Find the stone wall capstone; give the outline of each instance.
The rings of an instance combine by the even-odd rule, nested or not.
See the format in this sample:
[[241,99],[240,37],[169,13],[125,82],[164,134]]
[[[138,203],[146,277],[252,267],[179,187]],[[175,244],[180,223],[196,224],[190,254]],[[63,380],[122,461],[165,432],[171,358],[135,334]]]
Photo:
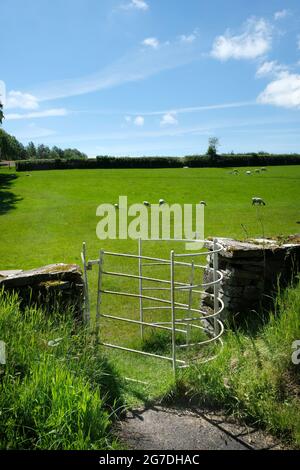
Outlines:
[[18,270],[4,271],[0,271],[0,291],[2,287],[5,292],[16,292],[19,296],[21,303],[21,307],[27,305],[35,305],[43,308],[44,311],[51,312],[55,310],[63,313],[67,309],[72,309],[74,316],[78,319],[82,319],[83,297],[84,284],[81,270],[79,266],[74,264],[69,264],[57,263],[26,271]]
[[[244,314],[254,311],[260,312],[262,308],[269,308],[274,300],[279,286],[283,287],[289,284],[300,268],[300,235],[289,236],[288,242],[280,244],[278,241],[269,239],[255,239],[248,242],[243,242],[228,238],[218,238],[218,242],[224,247],[219,254],[219,269],[223,275],[220,288],[220,296],[224,302],[225,308],[222,314],[224,318],[229,318],[238,314]],[[204,273],[204,282],[212,282],[212,276],[212,256],[208,254],[208,267]],[[203,296],[202,303],[203,307],[212,307],[212,299],[208,294],[213,292],[211,287],[206,289],[207,294]],[[207,248],[213,249],[210,243]]]

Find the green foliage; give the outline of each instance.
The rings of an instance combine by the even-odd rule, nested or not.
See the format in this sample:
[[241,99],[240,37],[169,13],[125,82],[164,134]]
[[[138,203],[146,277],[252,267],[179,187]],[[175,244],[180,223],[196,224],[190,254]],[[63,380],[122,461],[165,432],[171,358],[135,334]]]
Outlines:
[[26,158],[26,151],[24,147],[17,139],[6,132],[2,129],[0,129],[0,159],[7,160],[13,160],[22,159]]
[[[87,155],[76,149],[69,148],[64,150],[54,146],[51,150],[49,147],[42,144],[36,147],[33,142],[29,142],[27,146],[25,147],[13,136],[9,134],[2,129],[0,129],[0,159],[7,160],[27,160],[29,159],[34,161],[39,160],[47,160],[54,159],[54,161],[58,159],[76,159],[78,160],[87,159]],[[0,119],[1,117],[1,108],[0,110]]]
[[0,100],[0,123],[1,125],[4,118],[3,110],[3,106],[1,102]]
[[219,139],[216,137],[210,137],[208,141],[208,146],[207,155],[211,157],[216,157],[217,155],[217,151],[219,144]]
[[59,449],[63,450],[106,449],[116,445],[110,433],[112,418],[117,409],[123,404],[121,384],[114,369],[107,361],[95,346],[89,333],[82,327],[74,324],[74,320],[68,314],[46,317],[42,311],[31,308],[21,313],[16,296],[12,298],[2,294],[0,298],[0,339],[6,342],[7,358],[6,365],[1,365],[0,400],[1,417],[0,436],[0,449]]

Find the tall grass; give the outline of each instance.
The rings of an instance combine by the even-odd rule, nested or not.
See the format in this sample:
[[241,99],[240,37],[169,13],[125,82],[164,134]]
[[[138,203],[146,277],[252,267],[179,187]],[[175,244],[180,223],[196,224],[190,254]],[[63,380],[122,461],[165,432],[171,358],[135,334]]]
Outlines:
[[225,340],[224,349],[215,361],[200,366],[194,366],[182,375],[178,383],[175,393],[179,396],[185,395],[190,397],[203,405],[222,408],[230,413],[251,423],[264,428],[300,448],[300,365],[294,365],[291,358],[292,352],[292,344],[295,340],[300,339],[300,283],[295,287],[291,287],[279,294],[275,308],[269,319],[254,336],[241,330],[227,332]]
[[1,414],[0,427],[0,449],[103,449],[114,448],[118,445],[111,436],[110,429],[114,415],[123,406],[122,385],[114,369],[94,346],[91,335],[82,326],[76,325],[69,314],[46,317],[41,310],[30,308],[24,312],[20,311],[17,297],[7,297],[3,293],[0,297],[0,339],[6,342],[7,363],[0,366],[0,410]]

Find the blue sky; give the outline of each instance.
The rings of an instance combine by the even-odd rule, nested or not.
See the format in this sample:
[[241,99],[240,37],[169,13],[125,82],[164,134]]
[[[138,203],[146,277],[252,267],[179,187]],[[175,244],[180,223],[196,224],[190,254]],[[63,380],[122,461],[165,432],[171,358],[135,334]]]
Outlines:
[[76,147],[91,156],[107,154],[116,155],[181,155],[206,152],[208,136],[217,136],[220,140],[220,152],[241,151],[300,152],[300,4],[298,0],[251,0],[112,0],[0,0],[1,37],[0,48],[0,74],[2,97],[6,88],[4,129],[13,134],[25,144],[30,141],[63,147]]

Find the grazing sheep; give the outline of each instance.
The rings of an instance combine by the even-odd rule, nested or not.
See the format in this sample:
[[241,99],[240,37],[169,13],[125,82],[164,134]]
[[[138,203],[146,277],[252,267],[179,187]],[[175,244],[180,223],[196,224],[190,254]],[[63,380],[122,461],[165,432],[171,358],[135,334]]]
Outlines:
[[259,170],[263,171],[267,171],[268,170],[264,167],[263,167]]
[[262,198],[258,197],[253,197],[252,200],[252,205],[263,205],[265,206],[266,204],[264,200]]
[[261,170],[259,169],[255,169],[255,173],[260,173]]
[[143,204],[148,207],[150,207],[151,204],[147,201],[143,201]]
[[252,172],[248,170],[247,172],[246,170],[246,175],[251,175],[252,173]]
[[117,202],[116,204],[115,202],[114,207],[118,209],[119,208],[119,204]]
[[166,202],[164,199],[159,199],[159,206],[164,205]]
[[186,169],[190,168],[187,166],[182,167],[185,169]]
[[205,201],[200,201],[200,204],[206,206],[207,205]]

